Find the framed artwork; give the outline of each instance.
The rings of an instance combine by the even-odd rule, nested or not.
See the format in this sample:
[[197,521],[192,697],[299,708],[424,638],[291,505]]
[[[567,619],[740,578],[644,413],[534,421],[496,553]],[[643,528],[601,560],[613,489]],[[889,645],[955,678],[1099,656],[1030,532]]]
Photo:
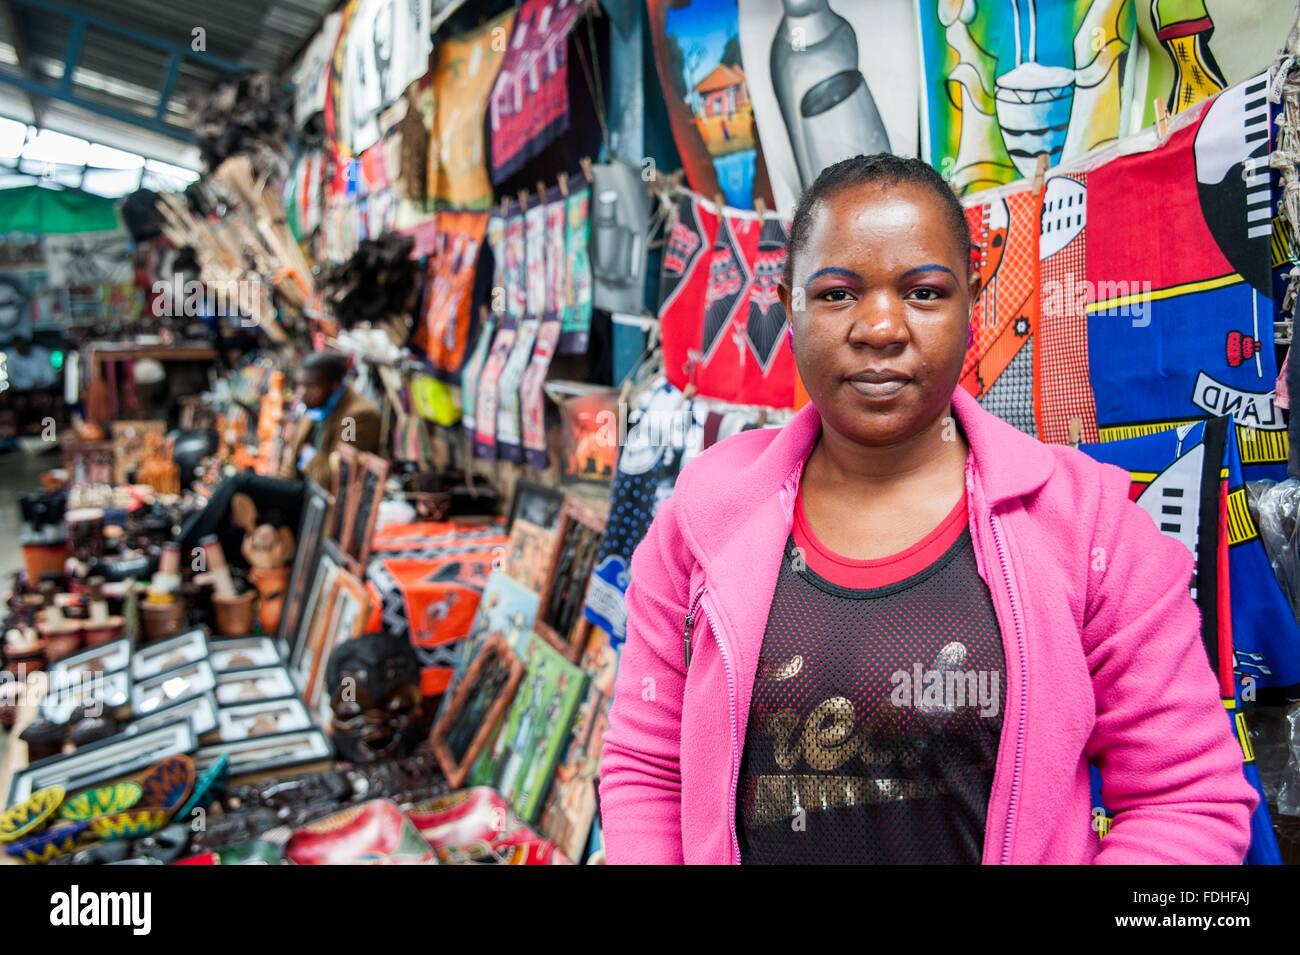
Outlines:
[[188,719],[196,737],[201,737],[215,730],[218,724],[216,699],[211,692],[195,695],[187,700],[157,709],[149,715],[134,721],[125,728],[125,732],[132,734],[144,732],[180,719]]
[[287,698],[295,696],[298,691],[288,669],[282,666],[264,667],[266,668],[231,671],[217,675],[214,692],[219,705],[223,707],[239,703]]
[[332,531],[329,537],[340,544],[348,538],[355,503],[352,498],[354,476],[357,470],[359,454],[353,446],[341,443],[337,449],[339,457],[337,469],[334,474],[332,487],[334,512],[332,518]]
[[361,581],[344,567],[339,567],[327,610],[323,605],[317,616],[322,622],[319,628],[314,630],[310,647],[299,672],[304,674],[302,690],[303,698],[310,710],[314,711],[320,707],[327,662],[337,642],[361,635],[369,609],[369,598]]
[[261,636],[239,638],[213,641],[209,642],[209,662],[217,673],[246,669],[279,665],[283,662],[274,641],[269,637]]
[[489,637],[470,666],[450,702],[436,723],[431,738],[436,755],[451,788],[456,790],[462,786],[511,702],[524,674],[524,665],[500,634]]
[[557,537],[555,530],[535,525],[522,517],[518,517],[511,526],[505,558],[505,568],[509,576],[528,589],[540,594],[550,576],[551,569],[555,556]]
[[131,675],[134,680],[139,681],[208,657],[209,650],[205,632],[199,628],[136,650],[131,662]]
[[123,638],[73,654],[49,665],[48,670],[52,686],[59,681],[75,681],[94,673],[112,673],[125,670],[129,667],[132,653],[130,638]]
[[503,636],[508,646],[517,651],[522,650],[535,621],[539,598],[536,593],[527,589],[501,570],[494,570],[483,591],[468,636],[459,641],[456,665],[443,699],[450,701],[460,680],[467,671],[478,651],[494,633]]
[[310,728],[312,724],[309,713],[300,699],[286,698],[224,707],[216,715],[222,742],[232,742],[254,737]]
[[332,757],[332,746],[323,732],[315,728],[261,736],[254,736],[238,742],[222,742],[201,748],[195,755],[195,764],[200,771],[209,768],[224,754],[230,755],[227,770],[231,778],[272,772],[319,762],[328,764]]
[[7,805],[14,805],[25,800],[35,791],[55,785],[61,785],[70,793],[137,772],[169,756],[193,752],[196,746],[196,739],[189,721],[181,719],[149,731],[133,734],[119,734],[78,748],[72,753],[53,756],[33,763],[15,773],[10,788]]
[[358,576],[363,576],[370,552],[374,526],[378,516],[379,506],[383,499],[390,465],[388,461],[374,454],[364,453],[359,456],[351,494],[354,501],[352,518],[344,537],[340,542],[350,570]]
[[313,573],[319,559],[329,508],[329,495],[313,481],[307,481],[301,521],[299,529],[297,551],[289,582],[278,631],[279,640],[286,645],[292,646],[305,603],[307,592],[313,581]]
[[516,481],[507,528],[513,527],[515,520],[520,518],[539,528],[553,530],[557,526],[564,500],[564,496],[560,491],[523,479]]
[[534,630],[549,644],[564,655],[569,662],[577,663],[592,625],[582,613],[588,585],[603,539],[606,526],[606,515],[588,503],[570,495],[566,499],[560,518],[550,575],[540,591],[540,604]]
[[61,676],[51,683],[40,703],[39,712],[42,717],[55,723],[67,723],[81,707],[100,704],[110,713],[125,705],[132,696],[127,670],[120,670],[110,674],[93,672],[74,677]]
[[525,822],[532,823],[538,816],[562,753],[569,743],[569,731],[585,690],[586,674],[535,633],[530,639],[524,652],[525,677],[492,744],[482,752],[469,777],[470,785],[490,785],[506,799]]
[[133,715],[140,717],[163,707],[214,689],[216,681],[215,674],[206,660],[200,660],[135,683],[131,689],[131,703]]
[[334,586],[343,563],[333,542],[325,541],[319,553],[311,587],[294,635],[290,659],[290,667],[301,676],[303,661],[311,642],[313,631],[323,607],[328,608],[332,601]]

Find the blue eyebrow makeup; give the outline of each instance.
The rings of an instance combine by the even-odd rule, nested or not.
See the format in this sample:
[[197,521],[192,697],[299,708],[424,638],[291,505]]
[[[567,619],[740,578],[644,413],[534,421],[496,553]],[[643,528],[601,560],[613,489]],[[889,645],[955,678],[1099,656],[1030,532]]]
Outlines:
[[832,274],[845,276],[854,279],[861,279],[858,274],[850,270],[834,267],[828,267],[819,270],[810,275],[805,283],[810,283],[818,277],[824,274]]
[[923,272],[940,271],[948,273],[955,280],[957,277],[953,271],[945,266],[937,264],[928,264],[913,268],[904,273],[904,277],[917,273]]

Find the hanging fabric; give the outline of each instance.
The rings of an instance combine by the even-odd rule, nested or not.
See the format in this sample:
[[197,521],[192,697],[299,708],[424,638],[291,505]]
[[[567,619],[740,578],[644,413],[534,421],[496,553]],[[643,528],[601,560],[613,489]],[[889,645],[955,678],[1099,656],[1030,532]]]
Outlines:
[[581,13],[584,0],[524,0],[515,22],[505,57],[490,96],[489,109],[491,136],[492,182],[499,183],[514,174],[569,127],[569,105],[567,83],[567,46],[569,33]]
[[967,202],[966,214],[971,233],[976,268],[981,280],[980,292],[974,304],[972,322],[973,342],[966,352],[960,383],[989,411],[1024,432],[1037,437],[1034,413],[1033,345],[1039,317],[1039,237],[1041,200],[1027,184]]

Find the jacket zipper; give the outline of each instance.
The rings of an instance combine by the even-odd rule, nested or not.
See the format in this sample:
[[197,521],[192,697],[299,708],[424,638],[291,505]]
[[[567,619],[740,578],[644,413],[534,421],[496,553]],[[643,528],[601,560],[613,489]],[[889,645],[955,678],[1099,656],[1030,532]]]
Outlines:
[[1019,717],[1017,724],[1016,745],[1011,788],[1001,864],[1010,864],[1011,842],[1015,818],[1018,807],[1018,794],[1022,771],[1027,700],[1027,664],[1019,604],[1009,568],[1009,562],[1001,529],[995,514],[990,510],[990,522],[1011,605],[1021,678],[1020,686]]
[[729,806],[729,828],[736,861],[740,862],[740,853],[735,821],[735,810],[739,769],[739,743],[736,722],[736,687],[729,656],[713,616],[701,602],[706,589],[702,586],[693,599],[685,621],[684,652],[687,667],[689,668],[691,653],[691,641],[697,609],[702,610],[722,656],[728,684],[729,716],[731,727],[732,765]]

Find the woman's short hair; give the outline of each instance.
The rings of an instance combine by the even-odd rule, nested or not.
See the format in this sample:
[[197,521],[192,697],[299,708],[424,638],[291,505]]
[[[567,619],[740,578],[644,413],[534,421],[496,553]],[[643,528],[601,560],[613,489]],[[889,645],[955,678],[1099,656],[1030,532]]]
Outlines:
[[787,288],[793,288],[793,262],[796,254],[806,243],[817,203],[846,188],[872,184],[891,186],[903,183],[917,184],[931,189],[943,204],[946,220],[954,241],[966,261],[970,263],[972,246],[969,228],[962,205],[950,186],[934,168],[920,159],[900,157],[887,153],[851,157],[826,167],[802,194],[796,206],[788,239],[783,281]]

